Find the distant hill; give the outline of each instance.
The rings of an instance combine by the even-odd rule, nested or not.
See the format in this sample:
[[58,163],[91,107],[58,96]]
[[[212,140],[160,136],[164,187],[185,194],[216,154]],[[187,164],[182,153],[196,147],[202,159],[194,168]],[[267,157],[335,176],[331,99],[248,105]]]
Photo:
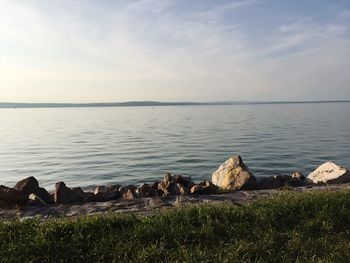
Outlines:
[[211,102],[169,102],[147,101],[136,101],[122,102],[100,103],[22,103],[4,102],[0,102],[0,108],[56,108],[79,107],[131,107],[154,106],[187,106],[210,105],[234,105],[257,104],[280,104],[303,103],[329,103],[350,102],[350,100],[338,100],[336,101],[233,101]]

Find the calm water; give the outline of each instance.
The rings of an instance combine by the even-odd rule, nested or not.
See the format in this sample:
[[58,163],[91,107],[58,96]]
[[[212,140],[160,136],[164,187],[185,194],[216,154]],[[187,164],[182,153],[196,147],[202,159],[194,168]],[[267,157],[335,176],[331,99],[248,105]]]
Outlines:
[[136,183],[155,180],[161,178],[165,172],[181,173],[192,176],[197,181],[209,178],[212,172],[231,155],[239,154],[255,175],[262,176],[291,173],[298,170],[306,174],[325,161],[332,160],[350,168],[350,103],[324,103],[320,104],[281,104],[259,105],[205,106],[98,108],[21,109],[0,109],[0,184],[12,185],[17,181],[28,176],[35,176],[43,186],[52,189],[56,181],[63,180],[70,186],[89,186],[108,183]]

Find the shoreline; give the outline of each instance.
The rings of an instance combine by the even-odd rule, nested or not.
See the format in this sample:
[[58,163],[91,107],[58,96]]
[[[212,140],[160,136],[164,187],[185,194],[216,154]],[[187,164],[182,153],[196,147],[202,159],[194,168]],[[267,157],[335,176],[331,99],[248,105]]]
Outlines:
[[346,190],[350,190],[350,183],[344,184],[322,185],[310,185],[298,187],[277,189],[253,190],[243,190],[231,192],[205,195],[181,195],[177,196],[173,195],[167,196],[112,200],[103,202],[94,202],[79,204],[56,204],[44,206],[28,206],[19,208],[3,209],[0,208],[0,221],[7,221],[33,219],[37,219],[44,221],[62,218],[73,218],[89,216],[104,216],[125,213],[146,216],[154,215],[166,210],[171,209],[189,206],[195,206],[208,204],[217,205],[242,205],[261,200],[268,199],[272,199],[282,194],[287,194],[291,193],[298,194],[312,192],[329,192]]
[[350,173],[347,169],[332,162],[327,162],[321,165],[306,177],[298,172],[289,175],[257,178],[250,172],[240,156],[233,156],[221,164],[212,175],[211,179],[196,184],[190,177],[182,175],[175,175],[167,174],[161,181],[157,181],[152,184],[145,183],[138,186],[132,185],[99,185],[92,191],[83,191],[81,187],[70,188],[62,181],[55,183],[55,192],[49,192],[44,188],[40,187],[36,177],[29,177],[20,181],[12,188],[0,184],[0,220],[12,220],[38,217],[41,221],[52,218],[84,216],[97,214],[130,213],[149,215],[165,208],[208,203],[219,204],[223,203],[244,204],[260,199],[271,198],[281,193],[288,192],[302,192],[320,190],[331,190],[350,189]]

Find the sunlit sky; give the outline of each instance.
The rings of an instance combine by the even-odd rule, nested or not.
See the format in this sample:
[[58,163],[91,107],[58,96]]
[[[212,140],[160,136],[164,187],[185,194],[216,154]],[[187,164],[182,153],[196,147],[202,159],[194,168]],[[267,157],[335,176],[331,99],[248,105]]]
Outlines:
[[269,0],[216,1],[212,0],[143,0],[139,1],[83,0],[0,0],[0,101],[25,102],[103,102],[139,100],[177,101],[276,100],[325,100],[350,99],[350,1],[330,0],[301,0],[297,1]]

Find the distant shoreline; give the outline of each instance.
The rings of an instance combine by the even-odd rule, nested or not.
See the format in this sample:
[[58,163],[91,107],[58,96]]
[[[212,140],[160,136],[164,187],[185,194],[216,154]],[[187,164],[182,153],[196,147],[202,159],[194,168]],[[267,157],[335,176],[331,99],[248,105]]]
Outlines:
[[304,104],[327,103],[349,103],[350,100],[331,100],[329,101],[234,101],[212,102],[169,102],[147,101],[138,101],[122,102],[100,103],[22,103],[4,102],[0,102],[0,108],[59,108],[78,108],[85,107],[83,108],[94,107],[143,107],[166,106],[202,106],[209,105],[207,106],[224,105],[251,105],[274,104]]

